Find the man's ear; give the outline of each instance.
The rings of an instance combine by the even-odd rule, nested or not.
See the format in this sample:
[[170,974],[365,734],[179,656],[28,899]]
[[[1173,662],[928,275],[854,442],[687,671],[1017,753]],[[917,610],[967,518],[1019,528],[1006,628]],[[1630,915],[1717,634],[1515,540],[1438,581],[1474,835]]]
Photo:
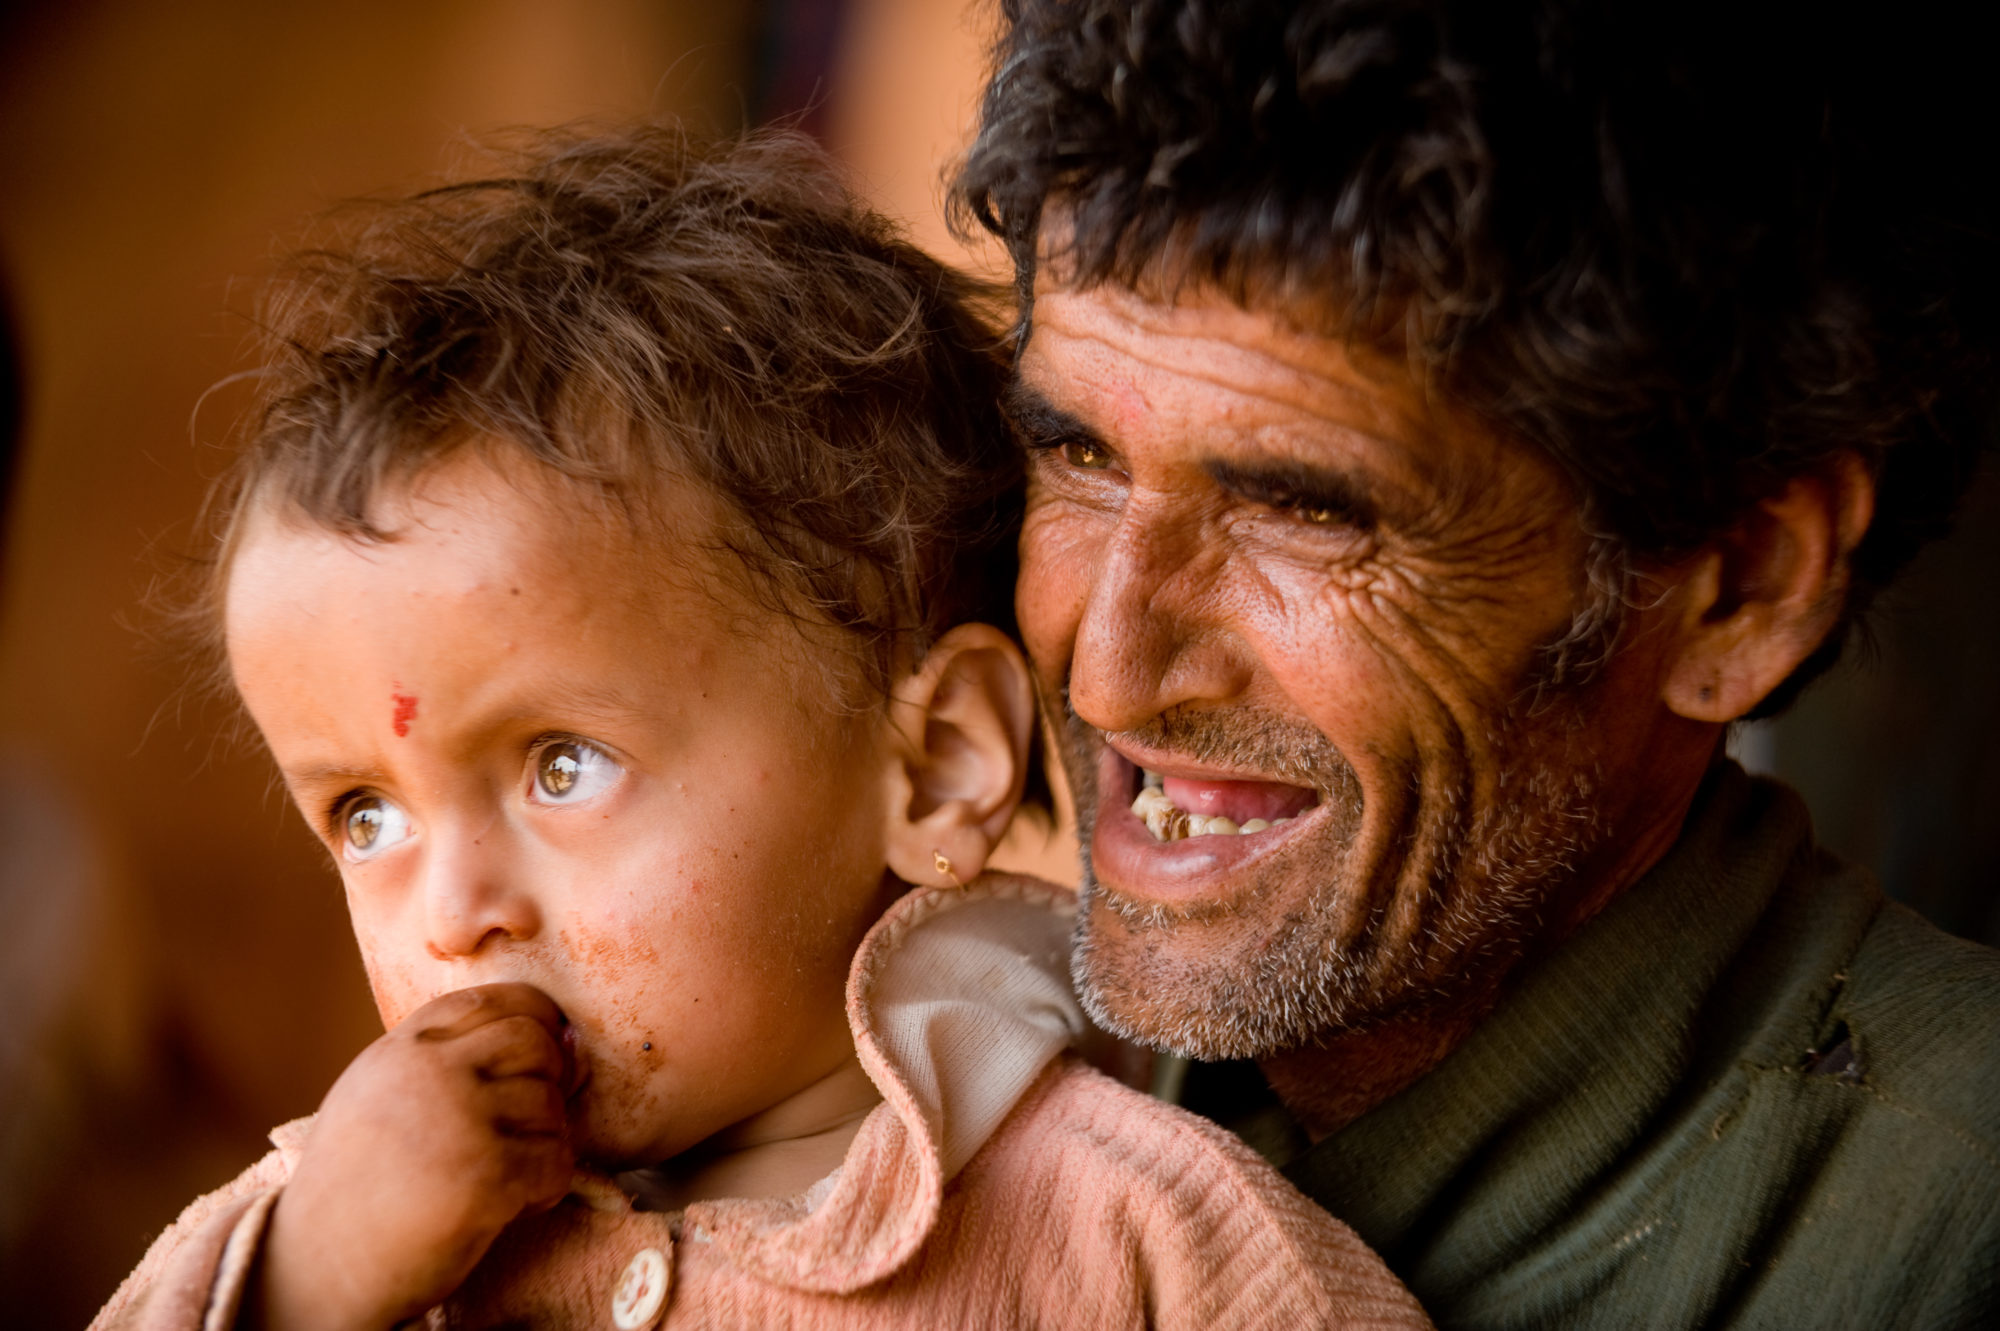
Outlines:
[[1758,504],[1732,529],[1683,565],[1674,610],[1678,641],[1664,678],[1662,698],[1672,711],[1691,720],[1722,723],[1744,716],[1785,680],[1839,623],[1849,588],[1849,559],[1865,534],[1873,515],[1874,481],[1857,454],[1843,452],[1821,470],[1794,478],[1776,495]]
[[965,624],[951,630],[932,647],[914,673],[896,685],[890,706],[901,743],[901,760],[889,810],[888,865],[903,881],[937,886],[968,880],[983,870],[993,848],[1006,833],[1025,786],[1029,745],[1036,714],[1030,677],[1020,650],[1004,633],[988,624]]

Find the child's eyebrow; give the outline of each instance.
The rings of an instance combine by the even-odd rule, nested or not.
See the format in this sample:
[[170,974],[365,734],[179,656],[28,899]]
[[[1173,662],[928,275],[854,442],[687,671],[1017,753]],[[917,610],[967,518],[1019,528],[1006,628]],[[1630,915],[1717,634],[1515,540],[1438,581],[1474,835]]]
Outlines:
[[557,695],[544,699],[530,699],[515,719],[548,716],[573,716],[599,722],[627,722],[651,716],[651,710],[642,706],[626,692],[614,685],[584,685],[566,681]]
[[335,762],[325,762],[296,767],[280,767],[281,775],[288,786],[299,792],[318,792],[335,787],[346,788],[377,786],[387,782],[387,774],[378,768],[358,768]]
[[1001,408],[1031,451],[1051,449],[1074,443],[1105,445],[1102,437],[1079,417],[1052,404],[1037,390],[1018,378],[1009,381],[1002,394]]

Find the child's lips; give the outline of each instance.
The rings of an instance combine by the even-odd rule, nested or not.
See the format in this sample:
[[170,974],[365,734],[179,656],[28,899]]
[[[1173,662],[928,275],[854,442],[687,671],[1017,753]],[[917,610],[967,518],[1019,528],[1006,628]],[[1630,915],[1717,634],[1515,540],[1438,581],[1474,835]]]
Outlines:
[[560,1040],[564,1063],[562,1087],[564,1100],[573,1100],[589,1080],[588,1066],[581,1049],[577,1026],[565,1019]]

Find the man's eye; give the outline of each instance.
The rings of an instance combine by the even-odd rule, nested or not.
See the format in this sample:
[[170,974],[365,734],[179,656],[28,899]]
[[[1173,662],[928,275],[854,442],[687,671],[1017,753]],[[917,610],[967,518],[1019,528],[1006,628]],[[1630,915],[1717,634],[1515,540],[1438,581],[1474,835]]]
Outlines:
[[349,801],[339,814],[342,856],[351,862],[365,861],[407,839],[411,832],[408,817],[397,805],[378,795],[362,795]]
[[1060,449],[1063,458],[1070,466],[1083,470],[1104,470],[1112,465],[1113,459],[1110,450],[1102,445],[1091,441],[1072,441],[1062,445]]
[[1262,498],[1264,502],[1291,521],[1300,525],[1319,528],[1339,527],[1365,531],[1373,528],[1372,518],[1352,505],[1328,501],[1323,498],[1304,497],[1281,493]]
[[533,787],[529,797],[539,803],[559,805],[581,803],[608,789],[623,773],[623,769],[601,750],[586,742],[566,740],[549,743],[538,750],[533,759]]

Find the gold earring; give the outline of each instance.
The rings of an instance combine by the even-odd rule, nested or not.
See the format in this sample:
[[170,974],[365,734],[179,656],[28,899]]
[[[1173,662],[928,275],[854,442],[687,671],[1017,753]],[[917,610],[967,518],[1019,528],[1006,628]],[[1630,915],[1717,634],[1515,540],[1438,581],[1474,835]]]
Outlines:
[[939,874],[946,878],[955,889],[964,890],[965,885],[954,872],[951,861],[940,851],[934,849],[933,855],[935,868]]

